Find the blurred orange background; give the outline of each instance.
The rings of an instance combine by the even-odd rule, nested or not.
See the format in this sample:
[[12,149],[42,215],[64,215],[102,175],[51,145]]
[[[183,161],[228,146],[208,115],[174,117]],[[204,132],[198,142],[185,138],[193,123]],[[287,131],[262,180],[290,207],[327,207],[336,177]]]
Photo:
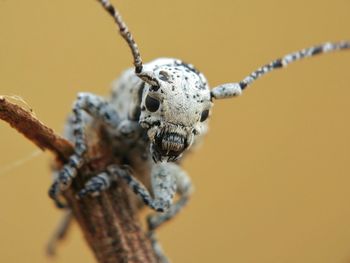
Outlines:
[[[184,165],[192,179],[197,190],[187,208],[174,220],[159,230],[159,237],[166,252],[173,262],[310,263],[331,263],[350,262],[350,139],[349,106],[350,90],[350,52],[339,52],[292,64],[288,69],[272,73],[258,81],[239,98],[216,102],[210,123],[210,131],[202,147],[185,161]],[[227,82],[239,81],[257,67],[286,53],[329,40],[350,39],[350,2],[342,0],[326,1],[249,1],[237,0],[115,1],[114,1],[136,38],[145,62],[161,56],[177,57],[194,64],[205,74],[212,86]],[[118,33],[111,19],[94,0],[84,1],[46,1],[42,0],[18,1],[1,0],[0,8],[0,94],[21,96],[30,106],[41,120],[57,131],[61,131],[77,92],[84,90],[107,96],[112,81],[123,70],[131,66],[131,54]],[[49,262],[44,253],[45,244],[61,216],[47,196],[51,176],[49,170],[50,155],[46,153],[33,158],[16,168],[5,171],[10,163],[28,158],[37,148],[4,123],[0,121],[0,262]],[[59,256],[52,262],[95,262],[82,237],[79,229],[75,224],[66,242],[59,249]]]

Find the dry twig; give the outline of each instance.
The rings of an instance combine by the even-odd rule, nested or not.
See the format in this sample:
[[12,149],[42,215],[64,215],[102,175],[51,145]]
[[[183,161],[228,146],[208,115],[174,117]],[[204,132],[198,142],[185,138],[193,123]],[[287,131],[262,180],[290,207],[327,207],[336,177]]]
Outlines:
[[[88,197],[81,200],[75,199],[75,193],[91,175],[95,172],[103,170],[106,165],[112,161],[118,163],[114,156],[107,150],[108,141],[103,135],[103,130],[100,131],[98,143],[90,146],[90,156],[98,156],[85,165],[76,178],[71,188],[65,192],[65,198],[72,210],[74,216],[83,231],[85,238],[97,259],[98,262],[103,263],[111,262],[115,263],[122,262],[128,262],[132,263],[141,262],[145,263],[156,262],[155,256],[150,242],[141,226],[140,221],[137,214],[138,210],[134,197],[123,183],[117,185],[108,191],[95,198]],[[43,150],[50,150],[57,158],[57,164],[60,165],[68,158],[73,151],[73,147],[71,143],[54,133],[54,131],[46,126],[27,111],[20,107],[8,101],[4,97],[0,97],[0,119],[4,120]]]

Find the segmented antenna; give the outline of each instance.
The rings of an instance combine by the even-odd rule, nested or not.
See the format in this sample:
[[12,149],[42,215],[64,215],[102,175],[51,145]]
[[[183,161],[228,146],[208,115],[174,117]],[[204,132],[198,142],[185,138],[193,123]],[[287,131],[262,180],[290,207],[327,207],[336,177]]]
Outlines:
[[229,83],[220,85],[211,90],[211,94],[213,98],[218,99],[227,98],[236,96],[240,95],[245,88],[251,84],[256,80],[267,73],[280,68],[285,68],[289,64],[293,62],[304,58],[311,57],[317,55],[340,50],[350,49],[350,41],[342,41],[334,43],[329,42],[319,45],[311,47],[286,55],[283,57],[275,60],[259,68],[241,81],[236,83]]
[[135,67],[135,73],[138,74],[142,72],[143,65],[142,62],[141,56],[137,45],[131,33],[126,25],[123,20],[120,14],[108,0],[96,0],[101,3],[104,8],[113,18],[119,28],[120,33],[127,43],[132,53],[134,61],[133,63]]

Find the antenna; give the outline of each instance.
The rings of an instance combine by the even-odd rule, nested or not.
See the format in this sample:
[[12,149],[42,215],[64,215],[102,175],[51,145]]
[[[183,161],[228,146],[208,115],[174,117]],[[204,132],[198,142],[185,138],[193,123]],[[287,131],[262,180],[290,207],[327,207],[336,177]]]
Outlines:
[[319,45],[303,49],[286,55],[281,58],[275,60],[259,68],[253,72],[241,81],[240,82],[223,84],[216,87],[212,89],[211,94],[212,98],[219,99],[228,98],[240,95],[245,88],[251,84],[256,80],[269,72],[281,68],[285,68],[289,64],[298,60],[305,58],[340,50],[350,49],[350,42],[347,41],[334,42],[336,43],[329,42]]
[[123,20],[120,14],[108,0],[98,0],[102,5],[107,12],[112,16],[118,27],[121,35],[127,43],[132,53],[134,61],[133,63],[135,67],[135,72],[137,75],[141,73],[143,68],[143,66],[141,56],[137,45],[132,35],[127,26]]

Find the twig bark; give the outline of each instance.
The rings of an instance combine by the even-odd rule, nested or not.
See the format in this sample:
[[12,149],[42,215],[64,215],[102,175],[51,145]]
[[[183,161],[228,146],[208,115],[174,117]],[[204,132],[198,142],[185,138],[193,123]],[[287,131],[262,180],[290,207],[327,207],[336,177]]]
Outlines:
[[[134,197],[125,184],[121,183],[112,187],[112,189],[107,191],[96,198],[88,197],[78,201],[75,197],[76,191],[81,188],[85,181],[93,174],[104,169],[107,164],[112,162],[118,163],[112,152],[108,151],[108,142],[103,135],[103,130],[100,131],[98,143],[89,146],[90,149],[89,154],[93,154],[94,158],[86,165],[81,170],[75,179],[71,188],[65,192],[64,196],[84,234],[86,240],[99,263],[137,262],[150,263],[156,262],[154,251],[152,249],[151,243],[141,226],[138,216],[138,209]],[[50,150],[57,158],[57,164],[60,165],[66,161],[73,151],[73,147],[71,143],[54,133],[54,131],[46,126],[27,111],[0,96],[0,119],[4,120],[43,150]]]

